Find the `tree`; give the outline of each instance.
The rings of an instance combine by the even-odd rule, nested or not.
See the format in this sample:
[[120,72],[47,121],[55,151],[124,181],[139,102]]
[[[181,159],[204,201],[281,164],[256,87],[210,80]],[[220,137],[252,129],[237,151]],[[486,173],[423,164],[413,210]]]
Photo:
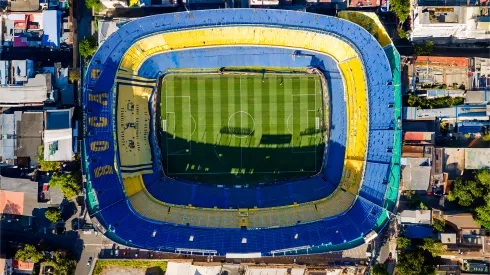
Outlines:
[[484,193],[484,188],[477,182],[473,180],[469,180],[465,181],[460,177],[458,177],[455,182],[454,188],[451,192],[450,190],[448,198],[451,201],[456,201],[462,206],[468,207],[477,199],[483,197]]
[[17,260],[24,261],[30,260],[35,263],[37,263],[43,259],[43,253],[39,252],[35,246],[28,244],[26,244],[21,248],[17,251],[14,258]]
[[45,217],[53,223],[54,223],[58,222],[61,218],[61,212],[56,208],[48,208],[46,212],[45,213]]
[[420,56],[424,56],[431,55],[433,51],[434,46],[434,42],[432,41],[427,41],[426,43],[420,44],[415,45],[415,55]]
[[439,232],[444,232],[445,230],[445,220],[435,219],[434,218],[434,222],[432,226],[433,226],[433,229]]
[[92,9],[96,10],[94,11],[98,11],[100,10],[102,6],[100,0],[85,0],[85,4],[87,8]]
[[403,249],[408,248],[411,244],[411,240],[407,238],[403,237],[398,237],[396,241],[398,248]]
[[484,140],[485,141],[490,141],[490,132],[489,132],[481,138]]
[[418,275],[422,274],[422,266],[423,268],[424,259],[423,255],[418,251],[414,251],[412,252],[406,252],[399,254],[397,265],[397,269],[400,275]]
[[425,238],[424,240],[424,244],[421,246],[419,247],[429,252],[430,253],[435,257],[440,255],[446,252],[447,248],[446,245],[442,244],[441,242],[437,242],[435,241],[431,238]]
[[97,45],[97,41],[94,37],[90,37],[85,39],[80,42],[79,49],[80,55],[86,58],[92,56],[96,51],[98,46]]
[[490,229],[490,207],[488,203],[488,201],[485,205],[479,206],[475,208],[474,218],[477,223],[488,229]]
[[398,17],[402,23],[406,21],[409,15],[410,11],[410,1],[408,0],[391,0],[390,3],[391,7],[391,11],[393,11]]
[[72,83],[76,81],[79,81],[80,79],[80,71],[78,70],[74,70],[69,73],[69,81]]
[[481,169],[476,172],[476,178],[479,182],[480,183],[488,188],[490,187],[490,170],[488,169]]
[[397,270],[399,275],[430,275],[435,274],[435,266],[428,263],[424,257],[423,252],[424,251],[416,250],[415,251],[405,252],[399,254],[397,265]]
[[59,186],[62,192],[67,199],[71,199],[79,193],[81,192],[82,187],[81,183],[82,183],[81,172],[74,172],[72,173],[55,173],[50,181],[50,185],[54,187]]
[[397,28],[397,33],[399,37],[399,38],[404,39],[408,39],[408,33],[400,27]]
[[38,149],[38,162],[40,166],[40,170],[43,171],[56,171],[60,169],[61,164],[60,162],[52,161],[45,161],[44,158],[44,146],[39,146]]
[[372,274],[375,275],[386,275],[390,274],[388,273],[385,265],[381,263],[377,263],[379,264],[374,265],[372,270]]
[[55,252],[54,257],[54,259],[52,259],[46,262],[47,265],[53,266],[54,270],[54,275],[71,275],[75,273],[76,265],[76,261],[70,257],[65,257],[59,252]]

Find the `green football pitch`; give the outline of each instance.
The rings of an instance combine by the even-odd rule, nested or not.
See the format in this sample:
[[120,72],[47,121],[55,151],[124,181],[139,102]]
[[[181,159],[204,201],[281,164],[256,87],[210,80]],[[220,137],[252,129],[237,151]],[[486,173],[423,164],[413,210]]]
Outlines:
[[162,160],[165,172],[168,176],[188,180],[218,184],[248,184],[272,182],[313,175],[320,171],[323,158],[326,132],[324,106],[322,98],[323,91],[320,76],[306,73],[264,73],[192,74],[179,73],[166,75],[161,82],[160,105],[160,140],[162,151]]

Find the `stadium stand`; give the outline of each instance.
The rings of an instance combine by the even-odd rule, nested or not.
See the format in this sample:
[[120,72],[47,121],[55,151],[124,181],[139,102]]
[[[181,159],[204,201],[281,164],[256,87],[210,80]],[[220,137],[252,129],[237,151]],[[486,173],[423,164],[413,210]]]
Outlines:
[[[399,60],[394,50],[394,62],[390,63],[387,53],[372,36],[357,25],[331,17],[276,10],[244,10],[228,11],[215,10],[161,15],[145,18],[128,23],[108,39],[112,43],[104,43],[90,63],[84,89],[84,104],[86,127],[84,170],[87,180],[85,187],[91,215],[96,217],[106,230],[106,235],[116,241],[131,246],[182,253],[198,252],[204,254],[248,253],[259,252],[264,255],[316,253],[351,248],[363,243],[370,232],[378,232],[387,222],[389,214],[385,209],[390,210],[396,202],[398,187],[399,163],[398,132],[400,128],[397,122],[399,112],[398,95],[393,86],[399,84],[394,76],[399,70]],[[274,208],[251,208],[240,213],[238,217],[247,217],[247,228],[234,228],[218,229],[220,218],[196,220],[196,225],[174,220],[165,223],[162,219],[144,217],[142,213],[156,217],[160,214],[139,207],[150,203],[144,202],[138,206],[132,206],[133,202],[150,198],[143,186],[141,191],[131,182],[159,178],[148,174],[139,177],[126,177],[128,184],[120,180],[114,161],[116,153],[112,118],[115,99],[112,87],[118,70],[122,68],[135,75],[145,59],[158,51],[193,48],[214,45],[236,45],[237,36],[243,35],[243,45],[284,45],[296,48],[326,51],[335,48],[332,55],[342,57],[336,60],[341,62],[357,56],[363,67],[362,81],[368,101],[364,112],[356,113],[355,109],[348,109],[352,116],[366,116],[365,122],[358,128],[367,127],[360,139],[346,144],[345,152],[352,152],[356,155],[362,155],[361,164],[353,167],[366,181],[359,180],[357,190],[362,183],[361,196],[355,199],[357,194],[338,189],[328,199],[316,204],[316,208],[332,211],[334,199],[339,199],[334,205],[348,207],[340,212],[319,214],[321,218],[313,223],[297,219],[295,226],[274,227],[274,224],[288,225],[298,218],[313,219],[311,204],[305,203],[282,208],[278,210],[293,209],[293,219],[280,213],[276,222],[260,211],[273,211]],[[394,137],[390,161],[371,165],[366,152],[370,151],[372,141],[367,130],[392,133]],[[387,169],[389,164],[388,186],[382,208],[379,204],[381,195],[363,190],[367,180],[374,181],[377,175],[383,175],[383,168]],[[273,32],[282,44],[268,43],[270,38],[262,36],[271,33],[267,25],[284,27],[285,21],[290,29]],[[280,40],[291,35],[304,38],[305,42]],[[133,49],[135,44],[144,49],[144,53],[132,50],[123,58],[126,49]],[[357,90],[347,89],[347,97],[357,98]],[[198,27],[182,36],[183,32],[175,31],[186,27]],[[163,40],[148,40],[149,45],[142,42],[149,35]],[[159,180],[148,183],[149,190],[160,184]],[[254,24],[262,27],[237,27],[236,24]],[[346,131],[350,136],[357,126],[351,127],[350,122]],[[383,191],[371,182],[369,186],[374,190]],[[260,202],[264,196],[256,193],[256,200]],[[345,47],[331,47],[332,43],[339,43]],[[359,81],[360,74],[352,76],[353,81]],[[371,194],[377,201],[370,201],[367,194]],[[196,197],[193,192],[189,193],[191,200]],[[249,228],[251,224],[255,228],[267,227],[259,230]],[[212,227],[202,227],[207,223],[212,223]],[[132,186],[123,193],[123,187]],[[355,149],[346,148],[355,144]],[[223,191],[223,197],[230,195]],[[197,188],[188,183],[191,189]],[[244,220],[238,220],[240,226]],[[389,146],[382,143],[380,147]]]

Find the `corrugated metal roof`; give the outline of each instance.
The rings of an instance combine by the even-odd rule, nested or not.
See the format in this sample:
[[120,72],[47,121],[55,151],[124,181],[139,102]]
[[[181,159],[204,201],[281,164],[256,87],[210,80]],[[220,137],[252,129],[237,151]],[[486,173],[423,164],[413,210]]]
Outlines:
[[61,29],[61,12],[56,10],[44,10],[43,13],[43,31],[44,29],[42,44],[47,47],[59,48],[60,43]]

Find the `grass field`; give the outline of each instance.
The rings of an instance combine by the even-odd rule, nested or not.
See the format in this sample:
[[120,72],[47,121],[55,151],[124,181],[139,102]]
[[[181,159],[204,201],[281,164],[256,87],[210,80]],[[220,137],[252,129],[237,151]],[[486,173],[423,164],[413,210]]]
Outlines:
[[282,74],[278,73],[232,73],[228,74],[171,74],[164,77],[161,84],[160,107],[162,133],[161,138],[162,155],[165,171],[168,176],[195,181],[222,184],[250,184],[280,181],[298,177],[312,175],[320,171],[323,155],[325,130],[321,80],[318,75],[299,73]]

